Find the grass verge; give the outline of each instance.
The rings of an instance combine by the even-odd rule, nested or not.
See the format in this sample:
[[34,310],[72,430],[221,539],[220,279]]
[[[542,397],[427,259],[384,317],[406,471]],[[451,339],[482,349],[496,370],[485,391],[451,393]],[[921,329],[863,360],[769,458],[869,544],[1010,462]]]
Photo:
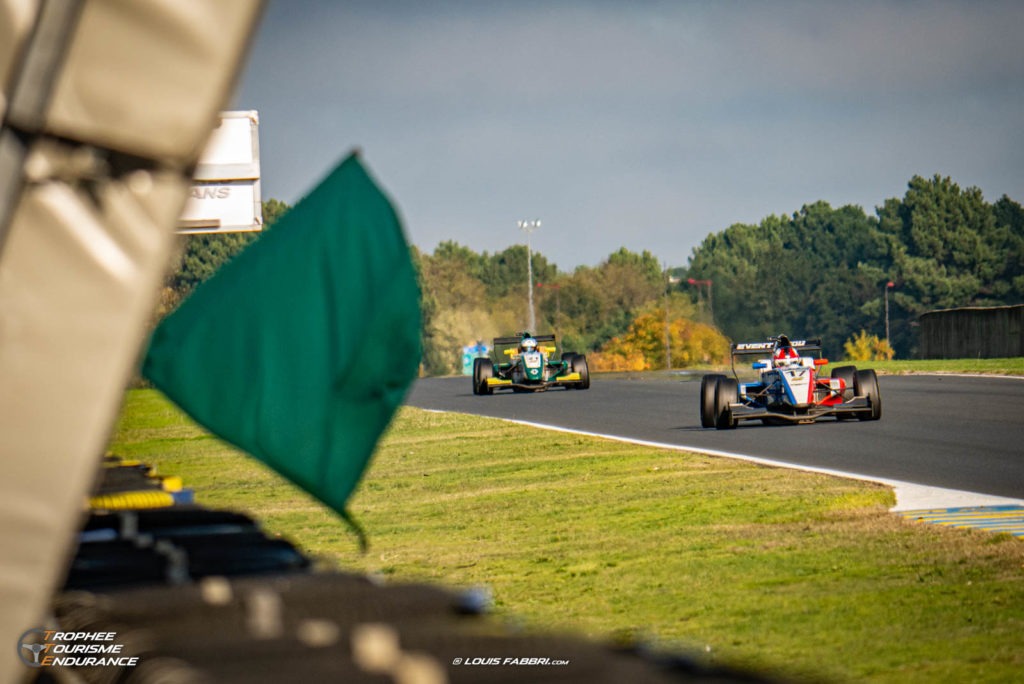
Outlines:
[[860,368],[873,368],[879,373],[893,374],[930,373],[984,374],[997,375],[1024,375],[1024,357],[998,359],[957,359],[935,360],[900,360],[878,361],[834,362],[831,366],[852,364]]
[[576,633],[604,640],[638,635],[666,648],[703,653],[709,660],[799,679],[883,682],[1003,682],[1017,680],[1024,669],[1024,544],[1009,536],[909,523],[887,512],[894,499],[885,487],[831,477],[533,429],[488,419],[403,408],[390,428],[350,505],[372,539],[369,554],[358,555],[354,539],[336,516],[256,462],[202,431],[153,390],[130,390],[110,451],[157,465],[160,473],[181,475],[204,505],[245,511],[307,551],[347,570],[386,574],[397,581],[428,581],[450,586],[486,585],[494,594],[497,614],[539,629]]
[[[820,371],[826,375],[836,366],[854,365],[859,369],[875,369],[877,373],[895,375],[922,373],[977,374],[1024,376],[1024,357],[997,359],[944,359],[922,360],[866,360],[856,361],[832,359],[830,364],[823,367]],[[704,372],[728,372],[730,365],[700,367],[693,369]],[[737,361],[737,369],[749,370],[750,363],[755,357],[748,357],[744,362]]]

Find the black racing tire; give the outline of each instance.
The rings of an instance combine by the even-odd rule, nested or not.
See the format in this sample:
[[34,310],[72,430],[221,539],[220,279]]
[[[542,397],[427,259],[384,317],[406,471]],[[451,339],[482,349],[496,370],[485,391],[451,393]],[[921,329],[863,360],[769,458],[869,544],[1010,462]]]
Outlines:
[[566,352],[561,355],[561,360],[566,363],[566,372],[569,373],[573,372],[575,358],[581,355],[574,352]]
[[590,386],[590,382],[589,367],[585,355],[581,354],[575,354],[572,360],[572,371],[580,373],[580,381],[574,384],[574,388],[578,390],[587,390]]
[[856,366],[839,366],[831,370],[831,379],[839,378],[843,380],[845,384],[846,392],[844,392],[844,398],[851,397],[854,395],[855,375],[857,371]]
[[854,383],[856,396],[867,398],[870,407],[870,411],[856,414],[858,419],[864,421],[873,420],[880,420],[882,407],[878,383],[876,374],[874,370],[868,369],[855,372]]
[[715,427],[716,419],[715,408],[715,394],[717,383],[726,376],[719,374],[707,374],[702,377],[700,391],[700,412],[701,428],[708,428]]
[[476,358],[473,361],[472,381],[473,395],[480,395],[480,362],[484,359]]
[[474,385],[474,394],[479,395],[489,395],[493,394],[493,389],[486,384],[488,379],[494,377],[494,368],[493,363],[490,359],[482,358],[474,359],[474,373],[473,377]]
[[715,384],[715,426],[719,429],[732,429],[736,427],[737,422],[734,418],[730,407],[730,403],[738,402],[738,383],[734,378],[723,377]]
[[[840,366],[833,369],[831,373],[831,379],[839,378],[843,380],[845,388],[842,397],[843,401],[847,401],[855,396],[855,375],[857,371],[856,366]],[[846,420],[855,417],[850,414],[843,414],[841,413],[836,415],[837,420]]]

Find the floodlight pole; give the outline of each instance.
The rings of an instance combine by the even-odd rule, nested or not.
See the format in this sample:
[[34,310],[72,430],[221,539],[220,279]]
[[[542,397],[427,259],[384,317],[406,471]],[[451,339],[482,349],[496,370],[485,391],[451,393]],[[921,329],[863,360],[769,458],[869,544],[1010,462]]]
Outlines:
[[884,297],[885,307],[885,342],[891,346],[890,339],[890,329],[889,306],[889,301],[888,292],[895,286],[893,281],[888,281],[885,285],[884,291],[885,295]]
[[712,294],[713,280],[709,279],[707,281],[708,291],[709,313],[710,313],[711,325],[713,326],[715,325],[715,321],[713,305],[713,296]]
[[536,335],[536,327],[534,306],[533,291],[534,288],[532,270],[532,254],[530,237],[533,231],[541,226],[541,222],[538,218],[534,220],[521,220],[517,222],[518,227],[526,233],[527,237],[528,277],[528,308],[529,332]]
[[698,288],[698,299],[700,299],[701,292],[700,287],[706,285],[707,287],[708,307],[711,324],[714,325],[713,299],[712,292],[713,281],[711,279],[703,280],[688,278],[686,282]]
[[670,294],[672,278],[666,264],[663,263],[663,268],[666,278],[666,284],[664,300],[665,300],[665,334],[666,356],[666,370],[671,371],[672,366],[671,351],[670,316]]

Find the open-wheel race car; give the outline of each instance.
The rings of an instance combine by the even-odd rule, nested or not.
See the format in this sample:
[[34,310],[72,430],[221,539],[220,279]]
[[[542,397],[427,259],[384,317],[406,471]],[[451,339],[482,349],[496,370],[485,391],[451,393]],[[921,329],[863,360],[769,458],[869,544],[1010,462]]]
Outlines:
[[[717,374],[706,375],[702,378],[700,394],[700,416],[702,428],[732,429],[742,420],[760,420],[766,424],[815,422],[821,418],[877,420],[881,417],[881,401],[876,374],[873,370],[859,370],[854,366],[840,366],[833,369],[829,377],[819,377],[818,370],[829,362],[823,358],[820,339],[791,341],[787,336],[781,335],[765,341],[733,344],[731,350],[733,377]],[[759,371],[759,379],[753,382],[739,382],[735,365],[737,356],[762,356],[752,363],[753,369]]]
[[559,359],[554,358],[556,352],[555,335],[531,335],[528,331],[513,337],[494,338],[492,350],[498,355],[506,357],[510,360],[496,363],[489,358],[476,358],[473,365],[473,393],[479,395],[490,395],[497,389],[511,389],[516,392],[541,391],[554,387],[584,390],[590,387],[589,369],[584,355],[572,352],[564,352]]

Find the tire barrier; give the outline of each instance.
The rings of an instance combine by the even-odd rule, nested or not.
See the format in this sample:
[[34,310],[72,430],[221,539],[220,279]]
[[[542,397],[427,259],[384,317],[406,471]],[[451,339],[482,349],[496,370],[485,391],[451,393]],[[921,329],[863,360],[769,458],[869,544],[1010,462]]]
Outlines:
[[[256,521],[241,513],[210,509],[193,504],[174,503],[157,509],[92,509],[79,534],[78,546],[63,590],[54,598],[54,628],[74,635],[103,635],[132,663],[74,666],[75,681],[129,684],[160,682],[276,683],[288,681],[401,682],[592,682],[776,682],[758,674],[719,667],[686,655],[659,653],[636,644],[615,647],[570,637],[522,633],[490,618],[488,594],[480,590],[456,591],[423,584],[387,584],[372,576],[314,569],[314,563],[287,541],[266,536]],[[108,462],[93,501],[152,485],[155,473],[138,463]]]
[[89,509],[94,510],[123,510],[161,508],[179,504],[191,503],[193,499],[193,491],[183,487],[180,477],[174,476],[158,476],[151,466],[135,461],[125,460],[115,456],[104,457],[102,472],[96,490],[89,499]]

